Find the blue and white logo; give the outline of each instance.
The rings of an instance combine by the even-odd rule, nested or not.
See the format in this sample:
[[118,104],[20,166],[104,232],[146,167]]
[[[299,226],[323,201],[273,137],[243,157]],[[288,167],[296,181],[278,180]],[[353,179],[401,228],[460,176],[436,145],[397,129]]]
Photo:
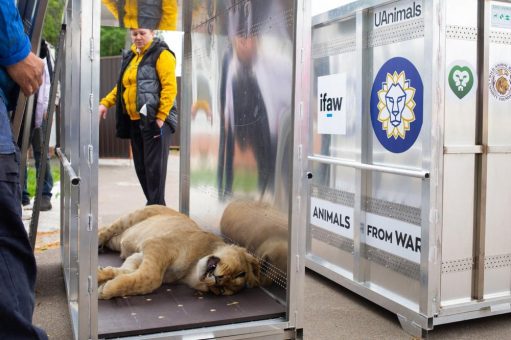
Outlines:
[[317,77],[317,130],[318,134],[333,134],[344,135],[346,134],[347,124],[346,79],[347,77],[345,73],[335,74]]
[[385,62],[378,72],[372,87],[370,106],[371,119],[374,132],[381,144],[388,150],[394,153],[403,153],[412,147],[420,134],[423,121],[423,84],[420,76],[414,65],[407,59],[400,57],[396,57]]

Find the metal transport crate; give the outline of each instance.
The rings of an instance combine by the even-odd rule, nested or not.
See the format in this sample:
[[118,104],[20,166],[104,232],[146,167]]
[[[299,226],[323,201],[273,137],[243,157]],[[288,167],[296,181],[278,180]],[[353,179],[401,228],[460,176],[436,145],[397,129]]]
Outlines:
[[511,237],[509,200],[511,159],[509,126],[511,107],[511,7],[510,1],[442,0],[379,1],[359,0],[316,16],[312,20],[309,152],[309,169],[313,177],[309,188],[307,228],[306,266],[397,314],[405,330],[419,336],[439,324],[511,312]]
[[[308,1],[223,0],[213,1],[179,1],[179,24],[184,33],[180,118],[180,165],[179,210],[194,219],[201,227],[221,235],[221,219],[225,209],[237,204],[244,204],[242,211],[250,218],[245,235],[251,232],[258,236],[267,235],[260,242],[270,248],[246,246],[260,259],[263,276],[268,284],[258,288],[248,289],[230,297],[202,295],[184,286],[164,285],[152,294],[97,301],[96,267],[120,262],[117,254],[102,252],[98,255],[98,116],[96,111],[99,97],[99,40],[101,23],[115,24],[116,18],[103,11],[100,0],[69,0],[65,14],[67,29],[62,86],[62,116],[60,120],[62,173],[61,224],[61,253],[74,337],[78,339],[133,337],[140,339],[174,339],[245,338],[290,339],[302,337],[305,236],[307,176],[303,176],[307,161],[301,152],[306,152],[308,121],[303,110],[308,106],[309,62],[302,52],[310,43],[310,10]],[[244,245],[245,240],[224,233],[226,240]],[[285,250],[277,254],[274,244]]]

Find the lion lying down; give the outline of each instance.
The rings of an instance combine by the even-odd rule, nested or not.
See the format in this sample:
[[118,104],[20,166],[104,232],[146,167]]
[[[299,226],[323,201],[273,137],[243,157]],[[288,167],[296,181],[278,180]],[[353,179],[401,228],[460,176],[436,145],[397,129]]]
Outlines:
[[223,213],[220,224],[222,235],[239,245],[245,247],[261,260],[261,275],[259,280],[261,285],[270,285],[276,279],[286,281],[288,254],[288,221],[286,216],[268,203],[244,200],[236,200],[228,204]]
[[254,287],[259,285],[259,262],[242,247],[227,244],[219,237],[203,230],[187,216],[164,206],[149,206],[117,219],[112,225],[99,229],[99,245],[120,252],[120,256],[125,260],[121,267],[100,267],[97,272],[98,286],[98,297],[103,300],[115,297],[150,293],[160,287],[162,283],[186,283],[189,287],[205,292],[211,292],[217,295],[232,295],[247,286]]

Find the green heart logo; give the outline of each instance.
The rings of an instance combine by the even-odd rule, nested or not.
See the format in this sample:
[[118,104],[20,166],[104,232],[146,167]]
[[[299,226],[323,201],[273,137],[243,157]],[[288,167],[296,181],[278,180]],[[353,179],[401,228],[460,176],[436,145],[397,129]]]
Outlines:
[[449,79],[449,85],[451,89],[458,98],[461,99],[469,93],[472,88],[474,83],[474,79],[472,71],[469,67],[456,65],[452,67],[452,68],[449,74],[448,81]]

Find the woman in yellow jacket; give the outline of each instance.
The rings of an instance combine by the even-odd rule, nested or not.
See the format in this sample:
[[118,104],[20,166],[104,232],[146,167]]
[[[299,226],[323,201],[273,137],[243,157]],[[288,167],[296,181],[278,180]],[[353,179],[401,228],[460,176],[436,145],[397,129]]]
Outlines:
[[116,87],[104,98],[100,101],[99,112],[101,117],[106,118],[108,108],[116,105],[116,137],[130,139],[136,173],[147,200],[147,205],[156,204],[165,205],[164,197],[167,166],[171,134],[175,131],[177,124],[177,112],[174,104],[177,92],[175,70],[176,58],[165,42],[155,37],[152,29],[130,29],[131,38],[133,42],[131,50],[123,54],[120,76]]

